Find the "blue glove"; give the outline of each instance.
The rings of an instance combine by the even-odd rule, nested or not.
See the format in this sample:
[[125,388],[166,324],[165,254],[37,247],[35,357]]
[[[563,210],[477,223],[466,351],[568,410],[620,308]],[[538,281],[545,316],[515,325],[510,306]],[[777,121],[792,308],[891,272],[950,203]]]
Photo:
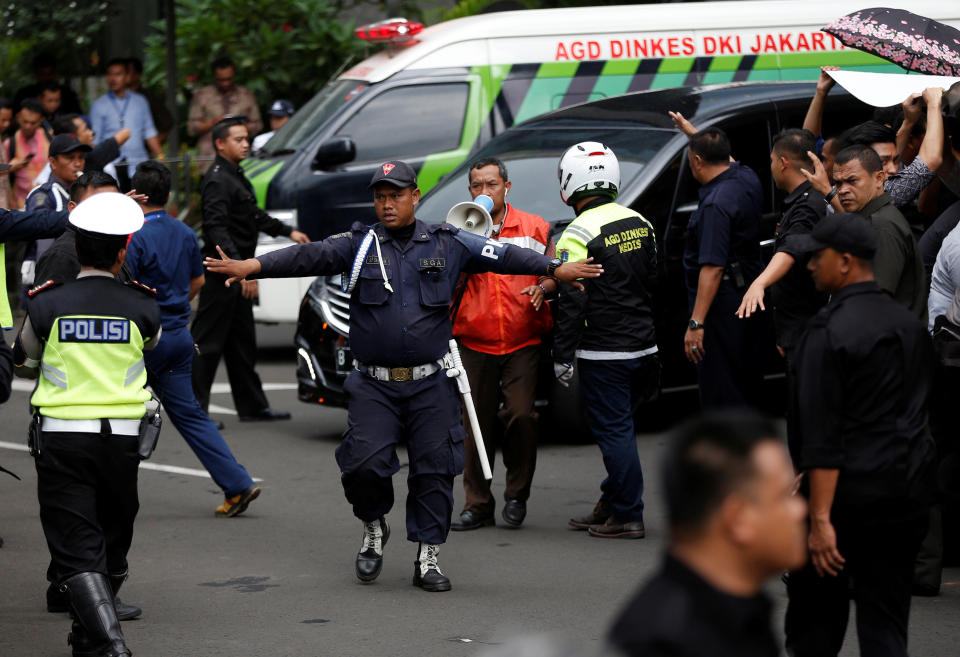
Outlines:
[[569,363],[555,362],[553,366],[555,377],[560,384],[565,387],[569,387],[569,384],[574,375],[574,365]]

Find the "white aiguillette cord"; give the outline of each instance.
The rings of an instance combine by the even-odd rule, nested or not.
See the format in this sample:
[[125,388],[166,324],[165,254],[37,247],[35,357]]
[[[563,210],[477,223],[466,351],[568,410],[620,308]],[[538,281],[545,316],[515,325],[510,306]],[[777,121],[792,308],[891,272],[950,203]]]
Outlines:
[[375,244],[377,253],[379,267],[383,278],[383,283],[386,290],[390,293],[394,292],[387,275],[384,264],[379,240],[374,229],[370,229],[362,241],[355,258],[349,280],[345,286],[341,280],[341,288],[344,292],[351,293],[357,282],[371,244]]

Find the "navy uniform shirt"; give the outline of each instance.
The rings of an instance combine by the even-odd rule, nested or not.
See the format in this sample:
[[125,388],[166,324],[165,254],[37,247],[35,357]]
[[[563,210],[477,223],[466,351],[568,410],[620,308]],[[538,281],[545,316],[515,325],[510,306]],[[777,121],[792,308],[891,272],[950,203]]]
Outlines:
[[190,280],[204,274],[198,241],[194,231],[164,211],[146,213],[144,226],[133,235],[129,243],[125,263],[132,278],[143,284],[156,289],[157,300],[161,313],[163,329],[170,330],[187,326],[191,311],[189,296]]
[[827,205],[823,195],[813,189],[810,183],[805,181],[784,198],[784,212],[775,232],[776,253],[782,252],[794,257],[795,263],[782,278],[771,286],[771,296],[774,306],[774,318],[778,345],[786,349],[792,348],[796,343],[806,321],[825,304],[828,296],[816,290],[811,274],[806,267],[811,254],[798,251],[796,245],[798,236],[810,233],[814,227],[826,214]]
[[790,438],[791,454],[799,469],[839,469],[839,477],[833,504],[833,514],[881,519],[912,511],[925,494],[922,473],[932,453],[927,424],[927,400],[933,363],[933,349],[925,325],[872,281],[848,285],[833,293],[828,304],[809,320],[791,364],[798,382],[792,393],[799,410],[797,428]]
[[693,213],[687,228],[683,259],[688,293],[692,303],[697,291],[700,269],[704,264],[725,267],[725,275],[721,286],[744,287],[759,275],[763,267],[759,241],[759,232],[763,203],[763,190],[758,177],[751,169],[737,162],[731,162],[729,168],[700,188],[698,209]]
[[[461,271],[492,271],[505,274],[546,274],[550,259],[534,251],[485,239],[445,224],[430,225],[417,220],[409,241],[402,247],[380,223],[373,227],[380,244],[382,263],[393,292],[386,290],[375,243],[366,254],[350,302],[350,346],[355,357],[364,364],[390,367],[419,365],[439,359],[447,353],[452,331],[448,308]],[[357,222],[348,232],[334,235],[320,242],[292,246],[260,256],[261,268],[259,278],[342,274],[349,278],[357,252],[370,229]]]

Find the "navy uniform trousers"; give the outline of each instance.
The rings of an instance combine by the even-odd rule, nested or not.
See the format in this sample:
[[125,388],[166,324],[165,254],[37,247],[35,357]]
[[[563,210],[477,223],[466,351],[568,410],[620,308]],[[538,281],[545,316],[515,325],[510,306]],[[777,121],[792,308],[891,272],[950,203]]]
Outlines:
[[348,427],[336,453],[346,497],[353,507],[354,515],[366,523],[388,514],[394,503],[392,476],[401,469],[395,448],[400,443],[406,443],[409,457],[408,492],[406,507],[407,537],[409,541],[443,544],[449,532],[453,505],[453,484],[455,477],[463,471],[465,430],[460,421],[461,406],[455,380],[447,377],[443,370],[418,381],[390,382],[381,381],[355,369],[347,377],[345,388],[348,398]]
[[231,497],[242,492],[253,484],[251,477],[234,456],[214,424],[201,407],[194,393],[192,381],[192,367],[194,359],[194,343],[190,331],[185,327],[164,330],[162,338],[154,349],[144,352],[144,359],[148,373],[148,382],[159,397],[172,422],[219,487],[223,490],[226,497]]

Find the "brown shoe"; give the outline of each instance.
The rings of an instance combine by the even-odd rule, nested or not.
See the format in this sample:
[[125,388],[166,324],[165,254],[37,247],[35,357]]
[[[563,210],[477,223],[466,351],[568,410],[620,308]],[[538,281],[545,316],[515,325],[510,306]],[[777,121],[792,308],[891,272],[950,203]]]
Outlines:
[[588,532],[591,536],[609,538],[620,538],[639,539],[645,537],[645,530],[643,521],[620,522],[611,516],[602,524],[595,525],[588,528]]
[[591,526],[603,524],[607,519],[611,517],[611,509],[603,500],[597,502],[594,508],[589,514],[582,516],[570,519],[568,524],[572,527],[579,530],[586,530]]

